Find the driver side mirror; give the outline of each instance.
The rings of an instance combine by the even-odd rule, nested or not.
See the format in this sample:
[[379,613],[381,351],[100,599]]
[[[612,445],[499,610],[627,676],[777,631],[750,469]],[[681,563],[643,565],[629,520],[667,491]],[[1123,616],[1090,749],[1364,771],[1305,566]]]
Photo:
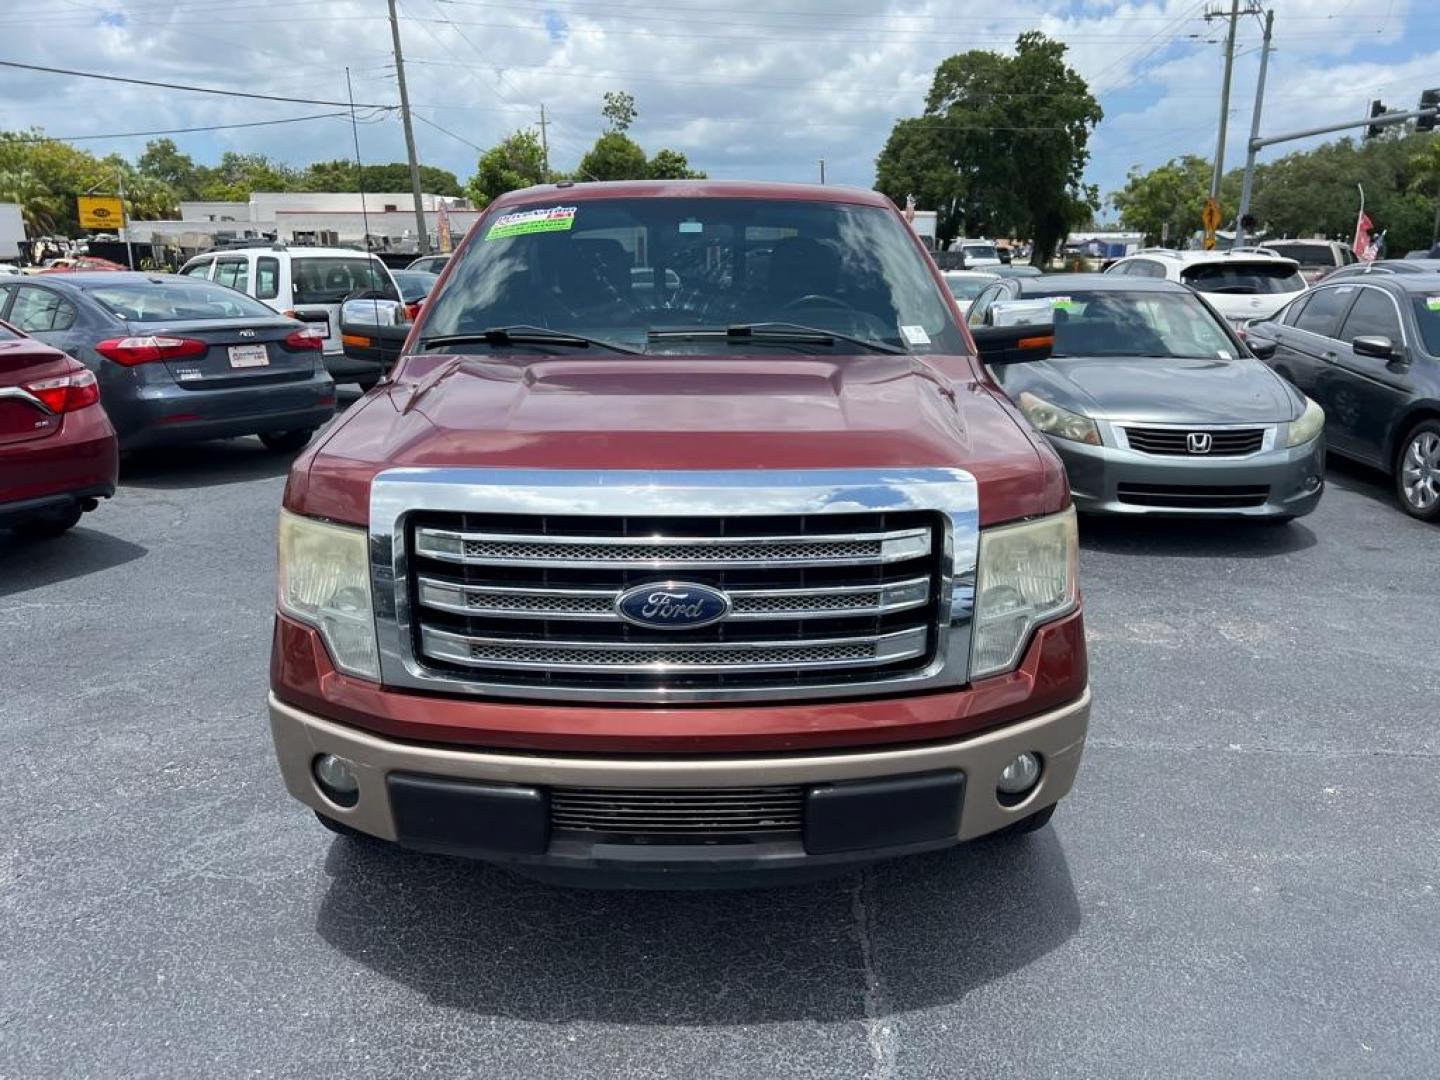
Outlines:
[[1269,360],[1276,352],[1279,344],[1273,340],[1261,339],[1246,336],[1245,342],[1251,353],[1260,360]]
[[1054,343],[1054,324],[1036,324],[993,326],[971,328],[971,334],[976,344],[980,358],[987,366],[1047,360],[1050,356]]
[[1388,361],[1404,360],[1404,351],[1403,347],[1395,345],[1389,337],[1378,335],[1356,337],[1352,343],[1352,349],[1356,355],[1376,358]]
[[342,304],[341,321],[343,325],[358,326],[393,326],[405,323],[407,319],[403,304],[392,300],[376,298],[374,299],[348,299]]

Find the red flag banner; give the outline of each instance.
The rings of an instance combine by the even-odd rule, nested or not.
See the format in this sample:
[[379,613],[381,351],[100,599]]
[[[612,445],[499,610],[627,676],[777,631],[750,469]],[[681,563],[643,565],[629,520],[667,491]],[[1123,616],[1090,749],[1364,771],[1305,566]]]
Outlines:
[[1355,235],[1352,245],[1352,250],[1360,261],[1371,262],[1376,258],[1378,245],[1372,235],[1373,223],[1366,213],[1362,210],[1358,217]]

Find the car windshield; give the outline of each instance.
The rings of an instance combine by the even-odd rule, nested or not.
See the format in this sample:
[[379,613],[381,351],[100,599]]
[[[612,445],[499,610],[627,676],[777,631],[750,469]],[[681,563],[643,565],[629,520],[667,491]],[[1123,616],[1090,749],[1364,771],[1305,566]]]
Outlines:
[[1330,268],[1337,265],[1333,249],[1329,244],[1309,243],[1292,243],[1279,242],[1264,244],[1265,247],[1284,257],[1296,260],[1303,268]]
[[1201,292],[1216,294],[1280,294],[1302,291],[1307,286],[1296,265],[1289,262],[1267,261],[1237,262],[1205,263],[1185,268],[1181,275],[1182,281]]
[[993,245],[987,244],[973,244],[967,243],[962,246],[962,251],[965,256],[972,258],[982,258],[999,259],[997,248]]
[[[610,342],[651,353],[712,352],[729,347],[830,353],[856,349],[845,337],[905,351],[963,353],[969,351],[914,239],[898,214],[877,207],[796,199],[648,197],[562,201],[530,205],[486,219],[428,305],[421,332],[424,340],[518,326]],[[795,334],[796,327],[829,331],[834,337]],[[786,332],[764,333],[766,323],[786,323]],[[726,335],[745,326],[752,332]]]
[[374,290],[393,296],[393,289],[382,264],[378,260],[362,257],[345,257],[295,256],[291,263],[293,302],[297,304],[339,304],[353,291]]
[[1196,297],[1182,293],[1126,292],[1105,290],[1050,297],[1054,310],[1054,344],[1051,357],[1132,357],[1234,359],[1238,351],[1220,323]]
[[94,287],[87,290],[88,294],[107,311],[118,318],[130,322],[165,322],[181,320],[216,318],[274,318],[276,313],[265,305],[234,289],[197,279],[177,277],[165,279]]
[[995,278],[986,278],[980,277],[974,278],[946,275],[945,280],[952,295],[959,300],[974,300],[984,288],[993,282]]
[[1440,357],[1440,289],[1433,294],[1417,296],[1414,301],[1416,317],[1427,352],[1432,356]]

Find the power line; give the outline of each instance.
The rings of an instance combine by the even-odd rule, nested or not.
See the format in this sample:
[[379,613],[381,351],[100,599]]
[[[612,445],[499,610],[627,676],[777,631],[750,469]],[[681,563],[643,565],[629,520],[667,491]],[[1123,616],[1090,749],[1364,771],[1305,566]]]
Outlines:
[[[282,96],[150,80],[84,71],[51,67],[0,59],[0,66],[9,68],[128,84],[216,95],[225,97],[349,108],[349,103],[341,101]],[[357,103],[358,108],[393,110],[393,105],[367,103]]]
[[272,126],[347,116],[345,112],[325,113],[263,121],[190,127],[184,128],[66,136],[18,136],[5,138],[4,142],[27,143],[88,141],[192,133]]

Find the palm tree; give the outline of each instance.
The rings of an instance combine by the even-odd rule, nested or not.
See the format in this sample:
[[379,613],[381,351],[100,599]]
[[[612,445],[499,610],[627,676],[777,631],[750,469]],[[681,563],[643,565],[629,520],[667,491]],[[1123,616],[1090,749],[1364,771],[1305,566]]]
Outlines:
[[30,171],[24,169],[0,172],[0,201],[20,204],[28,235],[35,237],[45,235],[53,231],[57,220],[61,214],[58,198]]

